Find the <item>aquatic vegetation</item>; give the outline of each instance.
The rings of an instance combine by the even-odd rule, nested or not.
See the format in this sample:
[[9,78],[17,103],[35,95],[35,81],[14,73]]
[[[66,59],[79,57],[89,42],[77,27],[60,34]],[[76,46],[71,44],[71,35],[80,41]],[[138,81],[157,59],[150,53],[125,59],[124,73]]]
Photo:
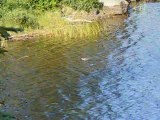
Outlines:
[[15,117],[14,117],[11,115],[7,113],[0,112],[0,120],[16,120]]

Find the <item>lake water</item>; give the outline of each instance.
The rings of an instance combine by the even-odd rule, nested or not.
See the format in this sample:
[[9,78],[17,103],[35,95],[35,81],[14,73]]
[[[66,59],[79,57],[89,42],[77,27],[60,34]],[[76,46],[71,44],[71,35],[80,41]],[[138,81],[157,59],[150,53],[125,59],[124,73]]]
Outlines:
[[5,102],[3,106],[0,106],[0,110],[11,113],[19,120],[159,120],[160,118],[160,37],[160,3],[146,3],[139,6],[132,10],[130,15],[127,19],[121,18],[112,20],[112,27],[114,28],[107,32],[101,37],[94,39],[73,39],[69,40],[49,38],[26,41],[8,42],[8,50],[9,52],[4,55],[0,55],[0,99]]

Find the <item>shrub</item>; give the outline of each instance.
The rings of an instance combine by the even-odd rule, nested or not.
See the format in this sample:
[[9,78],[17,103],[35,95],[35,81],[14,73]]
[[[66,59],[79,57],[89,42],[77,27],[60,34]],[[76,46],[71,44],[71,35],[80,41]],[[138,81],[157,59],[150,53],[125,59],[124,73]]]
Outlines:
[[20,26],[18,27],[25,28],[30,28],[34,29],[39,27],[38,20],[37,22],[37,17],[35,16],[33,12],[22,9],[15,9],[15,10],[7,12],[1,19],[1,21],[4,21],[6,23],[11,23],[13,25]]
[[84,10],[88,12],[92,9],[96,8],[97,9],[101,9],[103,6],[104,5],[97,0],[64,0],[61,2],[70,6],[76,10],[78,9],[79,10]]

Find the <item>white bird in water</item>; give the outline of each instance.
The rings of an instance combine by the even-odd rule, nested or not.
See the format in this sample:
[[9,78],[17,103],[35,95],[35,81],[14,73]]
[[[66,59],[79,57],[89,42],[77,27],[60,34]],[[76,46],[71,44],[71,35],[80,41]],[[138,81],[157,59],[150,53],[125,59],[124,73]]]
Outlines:
[[91,58],[81,58],[82,61],[87,61]]

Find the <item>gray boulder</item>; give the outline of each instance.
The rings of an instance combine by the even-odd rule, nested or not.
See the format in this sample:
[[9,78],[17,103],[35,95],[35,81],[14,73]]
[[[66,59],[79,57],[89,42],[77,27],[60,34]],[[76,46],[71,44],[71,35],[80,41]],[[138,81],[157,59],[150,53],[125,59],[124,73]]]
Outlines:
[[123,14],[127,12],[128,10],[129,3],[125,0],[100,0],[100,3],[101,1],[104,5],[104,7],[109,7],[111,9],[112,13],[110,14]]

